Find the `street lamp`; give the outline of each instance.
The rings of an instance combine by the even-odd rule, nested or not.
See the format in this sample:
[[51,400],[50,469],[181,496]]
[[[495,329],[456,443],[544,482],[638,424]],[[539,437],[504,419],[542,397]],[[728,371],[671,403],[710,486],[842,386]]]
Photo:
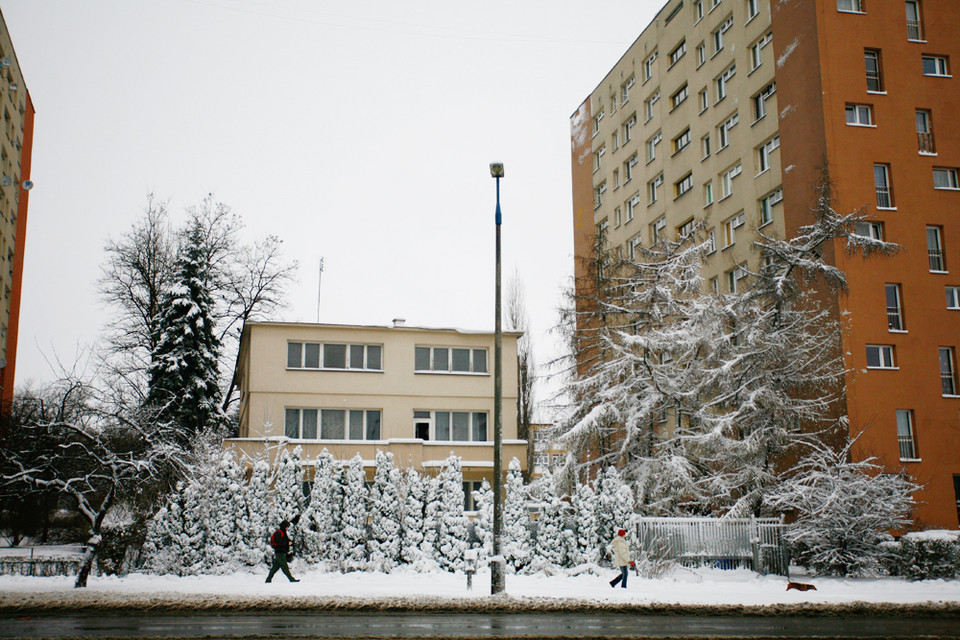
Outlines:
[[496,228],[495,287],[495,340],[494,363],[494,446],[493,479],[494,510],[493,517],[493,543],[491,569],[491,595],[505,592],[504,559],[501,554],[502,515],[503,507],[502,466],[502,339],[501,316],[501,231],[500,180],[504,175],[503,163],[490,163],[490,174],[496,181],[496,207],[495,224]]

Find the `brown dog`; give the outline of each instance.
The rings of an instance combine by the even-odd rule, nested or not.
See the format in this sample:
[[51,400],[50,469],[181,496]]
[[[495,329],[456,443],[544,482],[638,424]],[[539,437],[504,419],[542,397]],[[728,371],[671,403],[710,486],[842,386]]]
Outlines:
[[785,590],[796,589],[800,591],[817,590],[815,586],[811,584],[802,583],[794,582],[788,582]]

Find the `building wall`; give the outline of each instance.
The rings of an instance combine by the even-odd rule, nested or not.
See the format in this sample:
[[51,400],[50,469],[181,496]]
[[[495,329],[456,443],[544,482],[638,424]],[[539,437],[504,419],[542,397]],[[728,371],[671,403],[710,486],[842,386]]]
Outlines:
[[[253,441],[284,436],[285,408],[377,410],[381,412],[380,440],[370,442],[310,439],[290,441],[304,446],[307,457],[313,457],[325,447],[341,459],[348,459],[357,453],[372,464],[377,448],[394,452],[397,463],[418,468],[434,466],[452,451],[463,457],[465,479],[480,479],[492,470],[492,453],[494,406],[493,372],[494,340],[493,333],[471,333],[452,330],[433,330],[410,327],[369,327],[273,323],[253,323],[245,329],[237,378],[241,390],[240,439],[233,444],[254,447]],[[290,342],[379,345],[382,349],[382,370],[364,371],[287,368],[287,349]],[[487,440],[482,442],[442,441],[417,439],[414,424],[414,411],[485,412],[487,421]],[[503,399],[502,426],[505,466],[514,455],[524,462],[526,442],[517,440],[516,407],[517,393],[517,333],[503,335]],[[481,348],[487,355],[486,373],[426,373],[413,370],[416,346]]]

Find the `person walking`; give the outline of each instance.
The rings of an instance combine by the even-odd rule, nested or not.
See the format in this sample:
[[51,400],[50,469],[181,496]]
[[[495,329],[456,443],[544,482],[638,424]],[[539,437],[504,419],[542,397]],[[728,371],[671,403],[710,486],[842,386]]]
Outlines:
[[290,524],[288,520],[283,520],[280,525],[279,529],[275,531],[270,540],[270,544],[274,551],[274,558],[268,575],[265,582],[269,584],[278,570],[282,570],[290,582],[299,582],[299,580],[294,578],[291,574],[288,566],[287,557],[290,551],[290,540],[287,534],[287,530]]
[[628,569],[630,562],[630,555],[629,546],[626,539],[626,530],[619,529],[616,536],[611,543],[614,559],[614,565],[620,568],[621,574],[610,581],[610,586],[615,587],[620,582],[623,589],[627,587]]

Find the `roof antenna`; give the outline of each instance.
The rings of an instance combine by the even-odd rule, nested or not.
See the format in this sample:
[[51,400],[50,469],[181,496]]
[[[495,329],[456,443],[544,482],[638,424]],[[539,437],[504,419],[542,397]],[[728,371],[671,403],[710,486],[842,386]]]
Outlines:
[[321,256],[319,260],[318,286],[317,303],[317,323],[320,324],[320,312],[321,288],[322,274],[324,266],[324,258]]

